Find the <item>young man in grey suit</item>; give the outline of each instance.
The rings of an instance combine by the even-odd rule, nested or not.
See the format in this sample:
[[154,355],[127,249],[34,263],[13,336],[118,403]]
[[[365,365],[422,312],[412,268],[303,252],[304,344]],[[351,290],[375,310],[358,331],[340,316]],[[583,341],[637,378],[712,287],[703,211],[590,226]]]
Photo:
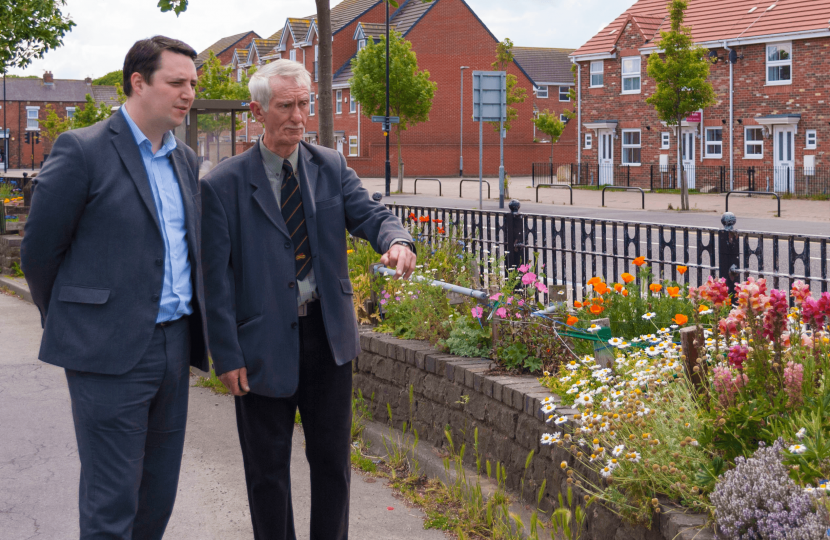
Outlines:
[[80,539],[161,539],[172,511],[176,493],[185,433],[190,364],[207,370],[205,316],[200,261],[200,203],[196,155],[170,131],[181,124],[194,101],[196,51],[180,41],[158,36],[135,43],[125,58],[123,73],[127,102],[107,120],[87,128],[69,131],[59,137],[38,179],[21,252],[23,268],[44,326],[39,359],[65,368],[81,464],[80,489]]
[[398,277],[409,277],[416,263],[411,237],[389,210],[372,200],[340,152],[301,142],[309,110],[310,75],[301,64],[288,60],[278,60],[261,68],[250,80],[252,113],[266,127],[262,139],[248,151],[219,164],[203,181],[203,243],[209,340],[216,371],[234,396],[255,540],[295,540],[290,487],[290,454],[296,409],[301,415],[311,476],[311,540],[345,540],[348,536],[352,361],[360,351],[347,260],[346,231],[369,241],[386,264],[396,267]]

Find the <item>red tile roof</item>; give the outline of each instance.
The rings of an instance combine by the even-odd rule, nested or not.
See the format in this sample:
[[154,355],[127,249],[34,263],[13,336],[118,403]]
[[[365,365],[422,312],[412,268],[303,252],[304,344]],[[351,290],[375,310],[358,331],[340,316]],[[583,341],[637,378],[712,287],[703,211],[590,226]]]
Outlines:
[[[705,0],[690,0],[684,24],[691,27],[694,40],[698,43],[749,38],[787,33],[829,30],[830,26],[830,3],[826,0]],[[611,53],[622,30],[630,20],[647,40],[657,40],[661,29],[666,30],[669,23],[665,0],[639,0],[631,7],[574,52],[572,56]]]

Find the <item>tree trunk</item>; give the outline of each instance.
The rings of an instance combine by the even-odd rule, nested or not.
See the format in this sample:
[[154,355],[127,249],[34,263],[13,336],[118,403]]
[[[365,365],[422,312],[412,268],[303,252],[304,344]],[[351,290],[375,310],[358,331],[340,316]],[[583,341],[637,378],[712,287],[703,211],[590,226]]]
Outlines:
[[551,144],[551,156],[550,161],[551,165],[553,164],[554,150],[554,142],[552,139]]
[[398,179],[398,183],[397,192],[403,193],[403,187],[404,165],[401,152],[401,135],[400,130],[396,128],[397,142],[398,164],[398,169],[397,173]]
[[332,76],[332,36],[330,14],[330,0],[315,0],[317,11],[318,42],[319,48],[317,93],[319,144],[330,149],[335,147],[333,123]]

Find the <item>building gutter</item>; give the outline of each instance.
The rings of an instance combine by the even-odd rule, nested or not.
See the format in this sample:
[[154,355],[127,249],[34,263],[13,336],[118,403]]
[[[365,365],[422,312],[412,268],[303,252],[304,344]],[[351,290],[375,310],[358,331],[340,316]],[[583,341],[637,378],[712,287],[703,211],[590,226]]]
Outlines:
[[577,152],[578,178],[581,178],[581,156],[582,140],[581,129],[582,125],[581,108],[581,65],[572,57],[572,62],[577,68]]
[[[784,41],[814,39],[821,38],[830,37],[830,30],[826,29],[822,30],[815,30],[796,32],[747,37],[736,37],[713,41],[695,43],[695,45],[707,48],[716,48],[723,47],[725,43],[730,42],[733,46],[780,42]],[[658,47],[653,46],[640,48],[639,51],[642,55],[647,55],[655,52],[660,53],[664,52]]]
[[734,146],[733,142],[734,136],[734,125],[733,90],[733,63],[729,59],[729,54],[733,50],[727,46],[727,41],[723,40],[722,45],[727,52],[727,57],[726,59],[729,64],[729,141],[729,158],[730,162],[729,173],[730,191],[734,191]]

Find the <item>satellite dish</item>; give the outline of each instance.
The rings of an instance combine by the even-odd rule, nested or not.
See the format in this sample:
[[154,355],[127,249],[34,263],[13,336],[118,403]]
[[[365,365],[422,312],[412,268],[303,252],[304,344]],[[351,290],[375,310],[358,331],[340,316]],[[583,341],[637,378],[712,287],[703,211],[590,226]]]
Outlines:
[[737,53],[734,49],[729,52],[729,62],[733,64],[737,63],[737,61],[739,57]]
[[708,55],[709,59],[712,64],[716,64],[720,59],[716,50],[711,50]]

